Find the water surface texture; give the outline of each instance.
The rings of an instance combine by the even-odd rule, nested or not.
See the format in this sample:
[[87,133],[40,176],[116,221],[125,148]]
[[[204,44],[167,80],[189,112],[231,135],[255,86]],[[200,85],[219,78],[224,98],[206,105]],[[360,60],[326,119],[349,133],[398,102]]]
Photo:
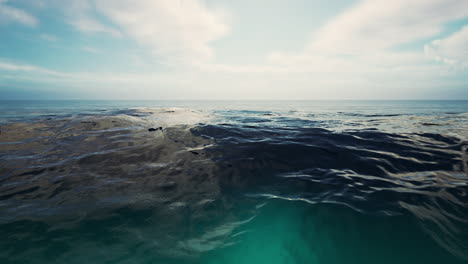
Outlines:
[[348,263],[468,263],[468,101],[0,101],[0,237],[0,263],[270,263],[274,264],[299,263],[340,264]]

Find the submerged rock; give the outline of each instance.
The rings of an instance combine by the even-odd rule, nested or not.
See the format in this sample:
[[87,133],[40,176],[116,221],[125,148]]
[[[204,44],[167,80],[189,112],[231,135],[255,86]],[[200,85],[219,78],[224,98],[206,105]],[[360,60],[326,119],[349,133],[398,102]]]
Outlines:
[[162,131],[163,129],[163,127],[159,127],[157,128],[149,128],[148,131],[150,132],[154,132],[160,130]]

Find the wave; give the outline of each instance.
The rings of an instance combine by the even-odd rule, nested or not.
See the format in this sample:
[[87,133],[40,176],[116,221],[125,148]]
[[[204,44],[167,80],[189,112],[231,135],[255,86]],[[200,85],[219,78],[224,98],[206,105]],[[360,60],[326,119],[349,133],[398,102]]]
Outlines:
[[[56,118],[26,123],[10,123],[2,126],[0,153],[0,223],[3,235],[14,238],[13,245],[20,247],[20,237],[44,239],[51,242],[60,239],[83,242],[90,248],[94,239],[103,246],[108,238],[129,243],[143,256],[146,248],[155,254],[153,259],[169,262],[173,258],[197,262],[200,256],[246,243],[250,230],[256,229],[270,211],[285,210],[301,219],[305,217],[302,212],[311,210],[324,213],[328,210],[360,219],[364,216],[405,223],[402,219],[411,219],[435,243],[458,258],[467,260],[468,212],[467,198],[468,188],[468,144],[464,139],[451,135],[432,133],[393,133],[376,130],[335,131],[320,127],[300,126],[301,119],[280,117],[270,112],[257,112],[263,119],[245,119],[229,123],[214,123],[204,114],[184,109],[138,109],[110,115],[98,115],[64,119]],[[25,260],[11,251],[1,252],[0,257]],[[77,257],[81,249],[63,249]],[[34,245],[41,252],[51,249],[46,245]],[[278,217],[287,223],[298,220]],[[38,252],[31,251],[28,259]],[[111,248],[118,250],[119,242]],[[287,125],[276,125],[278,120]]]

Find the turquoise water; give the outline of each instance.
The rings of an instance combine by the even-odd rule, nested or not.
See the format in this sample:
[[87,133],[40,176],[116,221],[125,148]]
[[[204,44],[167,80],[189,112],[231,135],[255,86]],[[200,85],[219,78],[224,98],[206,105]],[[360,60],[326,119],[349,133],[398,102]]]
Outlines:
[[245,226],[246,233],[242,242],[229,248],[210,254],[201,262],[208,263],[341,263],[439,263],[448,261],[450,263],[466,263],[462,260],[454,258],[437,244],[426,234],[422,231],[416,220],[403,216],[387,218],[359,214],[341,206],[331,205],[308,206],[300,203],[283,203],[270,203],[249,226]]
[[468,263],[468,101],[73,101],[1,101],[0,108],[0,234],[0,263],[321,263]]

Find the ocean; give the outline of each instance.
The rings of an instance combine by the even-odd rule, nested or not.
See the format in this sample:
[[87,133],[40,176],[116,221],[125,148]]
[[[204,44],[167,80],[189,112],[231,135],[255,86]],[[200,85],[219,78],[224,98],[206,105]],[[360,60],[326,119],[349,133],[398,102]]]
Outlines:
[[330,264],[403,263],[446,264],[468,263],[468,101],[0,101],[0,258],[0,263],[208,263]]

